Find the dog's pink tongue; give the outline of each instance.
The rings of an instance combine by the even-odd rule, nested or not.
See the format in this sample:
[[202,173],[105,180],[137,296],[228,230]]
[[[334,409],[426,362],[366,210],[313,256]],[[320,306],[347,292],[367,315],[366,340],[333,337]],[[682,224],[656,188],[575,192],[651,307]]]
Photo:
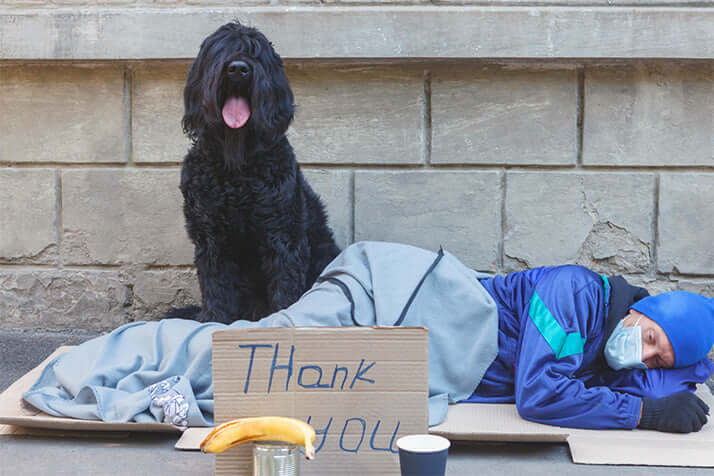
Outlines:
[[243,127],[249,118],[251,113],[248,103],[243,97],[230,97],[225,103],[222,110],[222,115],[226,125],[231,128],[239,128]]

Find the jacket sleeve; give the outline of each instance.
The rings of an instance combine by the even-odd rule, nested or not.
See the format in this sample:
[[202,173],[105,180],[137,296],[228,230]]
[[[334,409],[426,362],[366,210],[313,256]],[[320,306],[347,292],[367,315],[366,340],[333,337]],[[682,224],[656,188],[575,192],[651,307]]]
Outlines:
[[598,276],[582,267],[566,266],[555,268],[540,279],[521,318],[520,344],[515,377],[515,395],[518,412],[524,419],[557,426],[594,429],[635,428],[638,424],[641,407],[641,398],[604,387],[587,388],[583,381],[574,377],[583,362],[583,349],[588,336],[602,331],[602,324],[597,322],[605,315],[605,294],[603,285]]
[[705,382],[714,372],[714,365],[710,359],[704,358],[697,363],[687,367],[672,369],[625,370],[600,372],[594,375],[586,382],[586,386],[606,386],[614,390],[648,398],[660,398],[684,391],[696,391],[696,385]]

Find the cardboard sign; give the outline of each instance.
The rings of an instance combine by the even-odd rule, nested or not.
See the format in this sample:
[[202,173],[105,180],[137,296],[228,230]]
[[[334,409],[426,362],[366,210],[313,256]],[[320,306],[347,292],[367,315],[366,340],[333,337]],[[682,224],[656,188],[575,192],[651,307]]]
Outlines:
[[[428,336],[425,328],[335,328],[314,327],[300,328],[234,329],[214,332],[213,337],[213,361],[215,420],[217,425],[236,418],[258,416],[287,416],[303,419],[316,429],[316,459],[309,461],[303,459],[300,470],[303,475],[378,475],[399,474],[397,439],[403,435],[428,432]],[[252,445],[241,445],[216,456],[216,475],[252,475]]]

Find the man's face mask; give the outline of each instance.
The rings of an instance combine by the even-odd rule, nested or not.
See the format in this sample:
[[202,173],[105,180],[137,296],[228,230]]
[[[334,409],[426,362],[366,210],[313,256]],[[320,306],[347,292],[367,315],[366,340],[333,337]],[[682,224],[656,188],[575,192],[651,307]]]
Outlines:
[[639,318],[633,327],[623,328],[624,318],[619,323],[609,338],[604,349],[604,353],[607,363],[612,369],[617,370],[632,368],[645,370],[647,367],[642,361],[642,328],[638,326]]

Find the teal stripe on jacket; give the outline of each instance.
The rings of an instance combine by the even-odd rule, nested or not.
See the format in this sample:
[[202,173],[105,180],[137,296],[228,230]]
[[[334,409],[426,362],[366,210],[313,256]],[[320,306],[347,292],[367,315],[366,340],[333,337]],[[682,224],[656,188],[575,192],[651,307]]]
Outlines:
[[545,305],[536,292],[530,300],[529,315],[532,320],[553,351],[557,359],[559,359],[573,355],[582,353],[586,339],[578,332],[566,333]]

